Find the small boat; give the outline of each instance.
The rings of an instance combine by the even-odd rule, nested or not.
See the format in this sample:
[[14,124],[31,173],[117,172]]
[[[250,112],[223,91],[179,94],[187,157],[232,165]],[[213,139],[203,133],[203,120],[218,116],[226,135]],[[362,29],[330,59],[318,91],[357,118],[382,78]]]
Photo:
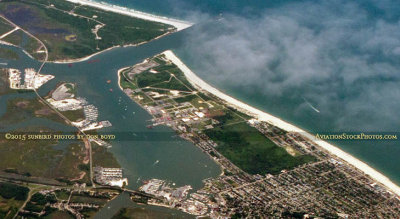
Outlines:
[[145,126],[149,129],[152,129],[154,127],[151,125]]
[[109,84],[111,83],[111,80],[108,80],[106,81],[108,85]]
[[113,89],[110,88],[109,91],[112,92],[113,92]]

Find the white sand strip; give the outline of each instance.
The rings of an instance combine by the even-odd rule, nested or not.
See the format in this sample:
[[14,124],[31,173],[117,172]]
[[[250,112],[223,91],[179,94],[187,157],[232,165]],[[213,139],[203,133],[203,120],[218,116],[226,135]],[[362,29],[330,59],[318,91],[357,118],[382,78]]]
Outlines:
[[340,149],[327,142],[321,140],[317,140],[313,135],[291,124],[271,115],[246,104],[225,94],[208,84],[200,78],[187,67],[172,51],[169,50],[164,52],[166,58],[172,61],[176,65],[177,65],[187,78],[189,82],[199,89],[210,93],[225,101],[230,105],[240,111],[256,116],[260,120],[265,121],[289,132],[296,132],[309,139],[311,139],[317,144],[332,154],[342,159],[360,170],[388,188],[391,191],[400,196],[400,187],[395,184],[388,178],[382,174],[356,158]]
[[97,8],[107,11],[118,13],[120,14],[129,16],[146,20],[158,22],[171,25],[177,28],[178,31],[185,29],[193,25],[193,24],[188,22],[170,18],[161,16],[158,16],[151,14],[135,10],[119,6],[87,0],[65,0],[70,2]]

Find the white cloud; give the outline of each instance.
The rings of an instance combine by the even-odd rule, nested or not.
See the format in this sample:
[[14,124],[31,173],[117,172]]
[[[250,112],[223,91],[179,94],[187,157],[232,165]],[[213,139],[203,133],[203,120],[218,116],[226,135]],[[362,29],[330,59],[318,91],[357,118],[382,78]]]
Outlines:
[[[398,129],[400,105],[400,101],[393,101],[400,97],[400,23],[398,19],[385,20],[384,17],[374,17],[361,6],[347,1],[333,1],[294,3],[277,8],[265,10],[265,15],[257,19],[249,19],[228,14],[219,22],[197,27],[192,32],[185,45],[196,62],[195,69],[213,75],[209,77],[212,81],[228,83],[233,87],[242,87],[255,93],[260,92],[267,96],[278,97],[289,94],[296,98],[303,96],[310,100],[323,112],[329,112],[339,117],[332,124],[332,128],[340,129],[348,127],[384,130]],[[378,8],[385,8],[383,4],[378,4]],[[299,106],[300,111],[305,106]]]

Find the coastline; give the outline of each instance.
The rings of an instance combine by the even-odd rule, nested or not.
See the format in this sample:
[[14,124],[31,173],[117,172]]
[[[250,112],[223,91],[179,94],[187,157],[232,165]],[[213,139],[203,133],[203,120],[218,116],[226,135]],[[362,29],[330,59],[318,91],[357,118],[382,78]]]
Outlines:
[[162,53],[180,69],[188,80],[192,84],[201,91],[205,91],[214,95],[224,101],[229,105],[240,111],[254,116],[260,120],[265,121],[286,131],[291,132],[296,132],[300,134],[304,137],[311,140],[331,154],[340,158],[369,176],[373,179],[386,187],[389,191],[393,192],[400,197],[400,187],[394,183],[388,178],[362,161],[354,157],[346,152],[331,144],[322,140],[318,140],[311,134],[289,123],[240,101],[224,93],[213,87],[201,79],[184,64],[170,49]]
[[[125,48],[126,47],[134,47],[142,45],[161,38],[168,35],[172,33],[174,33],[174,31],[171,32],[169,31],[150,40],[141,42],[140,43],[132,44],[119,45],[113,46],[108,48],[89,55],[81,58],[72,59],[68,59],[51,61],[47,61],[48,63],[63,64],[68,64],[81,62],[86,61],[92,58],[93,57],[105,52],[109,51],[115,48],[121,47]],[[34,58],[24,50],[23,50],[26,54],[28,54],[33,60]]]
[[127,67],[119,69],[117,73],[118,75],[118,85],[122,92],[123,90],[124,92],[124,90],[121,85],[120,83],[121,77],[121,72],[125,70],[130,68],[131,67]]
[[175,27],[179,31],[187,28],[193,25],[193,24],[188,22],[161,16],[159,16],[143,12],[114,5],[107,4],[95,2],[96,1],[86,0],[65,0],[72,3],[74,3],[84,5],[101,9],[107,11],[113,12],[133,17],[151,21],[158,22],[171,25]]
[[[97,55],[102,54],[100,53],[106,52],[113,49],[121,46],[117,45],[119,46],[113,46],[109,48],[102,50],[87,56],[81,58],[73,59],[68,59],[52,61],[48,61],[48,63],[63,64],[77,63],[79,62],[86,61]],[[134,46],[136,45],[131,45]]]

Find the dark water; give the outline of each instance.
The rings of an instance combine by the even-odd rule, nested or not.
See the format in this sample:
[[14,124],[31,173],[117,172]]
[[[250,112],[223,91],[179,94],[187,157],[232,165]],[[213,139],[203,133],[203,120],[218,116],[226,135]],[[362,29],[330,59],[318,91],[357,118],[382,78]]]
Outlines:
[[133,203],[130,199],[129,194],[125,193],[122,193],[122,194],[113,200],[108,203],[105,207],[98,212],[94,218],[95,219],[106,219],[110,218],[116,214],[119,210],[121,207],[128,208],[143,208],[147,210],[149,212],[153,211],[156,212],[161,212],[166,213],[172,217],[175,218],[195,218],[194,216],[178,211],[161,207],[155,206],[148,206],[140,205]]

